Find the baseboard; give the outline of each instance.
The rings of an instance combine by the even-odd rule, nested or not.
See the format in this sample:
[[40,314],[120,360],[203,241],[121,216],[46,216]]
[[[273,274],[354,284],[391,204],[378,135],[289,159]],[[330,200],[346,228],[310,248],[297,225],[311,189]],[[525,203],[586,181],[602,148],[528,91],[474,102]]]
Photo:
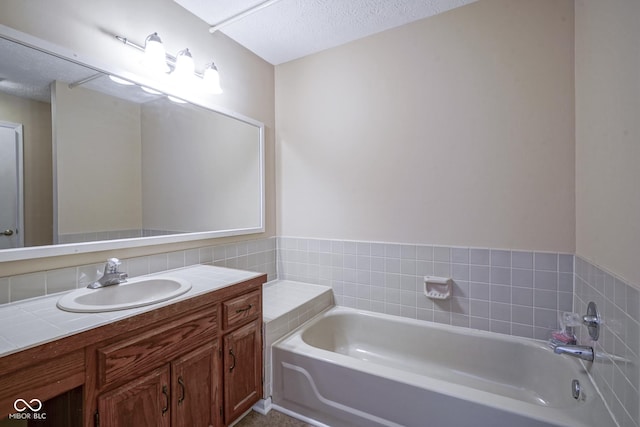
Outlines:
[[272,408],[272,404],[270,396],[269,398],[260,400],[251,408],[255,411],[263,415],[267,415]]

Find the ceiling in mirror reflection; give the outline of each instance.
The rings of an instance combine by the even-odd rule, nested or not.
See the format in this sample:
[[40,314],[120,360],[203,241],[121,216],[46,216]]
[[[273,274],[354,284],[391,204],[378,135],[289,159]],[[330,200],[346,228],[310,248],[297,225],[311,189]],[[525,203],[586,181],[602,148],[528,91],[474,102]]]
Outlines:
[[[51,218],[55,222],[51,239],[32,239],[34,245],[136,238],[161,234],[221,232],[225,235],[264,231],[263,125],[245,117],[238,118],[194,105],[181,105],[168,101],[166,96],[144,92],[140,87],[115,84],[105,73],[17,43],[0,38],[0,92],[41,103],[51,103],[51,86],[55,87],[51,113],[53,128],[51,141],[26,142],[25,164],[30,162],[49,145],[57,162],[50,166],[52,176],[38,177],[43,188],[49,185],[55,187],[53,214],[36,214],[25,226],[25,235],[30,235],[29,225]],[[11,113],[11,101],[0,93],[0,121],[4,110]],[[36,201],[24,210],[43,211]],[[162,193],[175,195],[160,199]],[[129,219],[122,220],[125,211]],[[26,126],[25,135],[31,132]]]
[[49,103],[51,98],[50,84],[55,81],[65,82],[73,86],[87,79],[92,79],[81,85],[81,86],[136,103],[144,103],[158,98],[159,96],[114,83],[107,74],[73,62],[6,39],[0,38],[0,87],[0,91],[16,96]]

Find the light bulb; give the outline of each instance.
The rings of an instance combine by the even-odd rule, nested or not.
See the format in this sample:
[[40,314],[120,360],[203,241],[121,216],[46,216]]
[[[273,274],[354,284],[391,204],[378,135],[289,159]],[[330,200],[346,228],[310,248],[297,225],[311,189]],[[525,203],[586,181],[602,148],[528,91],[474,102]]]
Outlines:
[[165,73],[170,71],[166,61],[166,54],[164,46],[160,38],[157,33],[153,33],[146,38],[145,42],[144,57],[143,62],[150,71],[156,73]]
[[221,94],[223,91],[220,85],[220,76],[217,68],[214,63],[210,63],[205,69],[203,75],[203,80],[204,86],[206,91],[213,94]]
[[194,63],[193,58],[188,48],[184,50],[179,51],[176,57],[176,63],[175,68],[172,74],[177,78],[183,80],[191,79],[194,75],[195,66]]

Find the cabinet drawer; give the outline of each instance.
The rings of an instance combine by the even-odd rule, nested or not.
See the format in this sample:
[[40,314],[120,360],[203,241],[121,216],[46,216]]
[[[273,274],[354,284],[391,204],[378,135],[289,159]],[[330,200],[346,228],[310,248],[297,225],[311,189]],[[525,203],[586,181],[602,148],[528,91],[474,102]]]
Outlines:
[[222,303],[223,327],[225,330],[245,323],[250,320],[254,319],[257,315],[261,314],[261,292],[258,290],[226,301]]
[[155,328],[109,345],[97,348],[98,374],[98,382],[100,387],[111,382],[125,380],[139,376],[142,372],[147,372],[164,364],[168,361],[215,338],[217,331],[217,312],[215,308],[210,308]]

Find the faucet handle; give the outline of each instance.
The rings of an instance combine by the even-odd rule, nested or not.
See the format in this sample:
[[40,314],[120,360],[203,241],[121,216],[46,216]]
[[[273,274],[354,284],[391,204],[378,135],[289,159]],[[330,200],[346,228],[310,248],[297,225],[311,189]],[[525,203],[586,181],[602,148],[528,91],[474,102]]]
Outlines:
[[121,264],[121,261],[117,258],[109,258],[106,263],[104,273],[107,274],[113,274],[118,273],[118,268]]
[[593,341],[597,341],[599,337],[600,330],[600,326],[602,322],[599,312],[595,303],[592,301],[588,303],[587,314],[583,316],[583,323],[588,329],[590,337]]

